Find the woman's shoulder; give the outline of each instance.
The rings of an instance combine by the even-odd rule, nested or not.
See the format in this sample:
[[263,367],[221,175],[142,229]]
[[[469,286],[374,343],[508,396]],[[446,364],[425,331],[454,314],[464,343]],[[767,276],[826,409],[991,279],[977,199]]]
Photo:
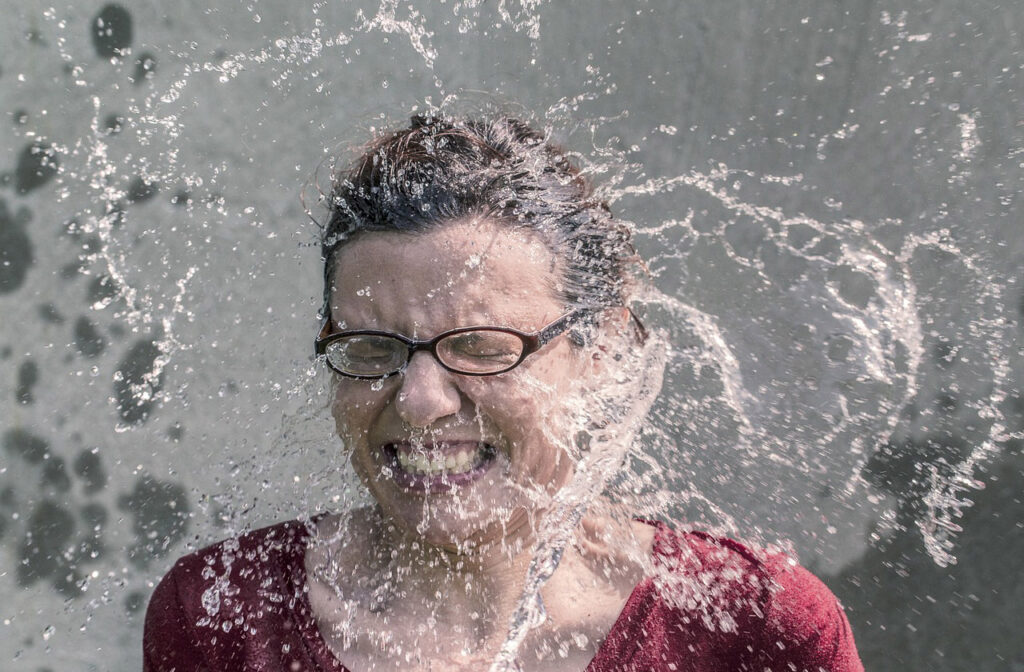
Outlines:
[[313,522],[294,519],[229,537],[180,557],[160,581],[150,601],[150,611],[173,604],[174,608],[201,622],[244,604],[256,602],[287,603],[294,602],[296,583],[300,578],[305,545]]
[[[290,659],[309,648],[302,645],[309,638],[303,567],[305,548],[314,522],[297,520],[273,525],[231,537],[188,554],[179,559],[158,584],[150,600],[147,611],[143,646],[146,671],[196,669],[299,669],[266,662]],[[309,666],[299,661],[303,670]]]
[[798,665],[795,669],[861,670],[849,625],[841,605],[825,584],[785,552],[774,548],[764,548],[706,532],[690,530],[677,531],[664,523],[650,522],[656,529],[653,546],[653,575],[650,580],[648,599],[659,606],[651,611],[659,613],[667,629],[675,632],[680,645],[693,646],[696,640],[717,642],[715,649],[721,652],[723,643],[732,642],[738,655],[751,656],[758,665],[767,664],[774,669],[782,663]]
[[669,575],[699,577],[701,581],[716,584],[736,584],[734,590],[767,598],[781,596],[783,592],[803,593],[810,597],[825,597],[834,602],[834,596],[820,580],[807,570],[791,555],[776,547],[764,547],[742,542],[732,538],[698,530],[677,530],[661,521],[642,521],[655,528],[652,550],[657,575]]
[[208,583],[218,576],[222,576],[227,572],[243,581],[262,570],[295,563],[296,557],[300,558],[311,530],[312,521],[292,520],[271,525],[232,536],[194,551],[181,557],[167,573],[180,584]]

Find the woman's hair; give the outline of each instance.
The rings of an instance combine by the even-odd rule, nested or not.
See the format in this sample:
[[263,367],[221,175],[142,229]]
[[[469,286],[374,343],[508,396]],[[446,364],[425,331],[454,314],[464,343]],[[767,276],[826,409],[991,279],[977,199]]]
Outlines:
[[333,174],[328,203],[328,220],[322,231],[321,243],[325,267],[324,311],[326,315],[339,249],[356,234],[366,231],[425,232],[465,216],[486,216],[506,225],[535,232],[557,258],[562,272],[561,293],[568,306],[624,306],[631,262],[636,259],[629,226],[613,219],[606,204],[593,197],[592,186],[563,150],[547,141],[542,134],[521,120],[505,117],[486,119],[459,119],[414,115],[409,127],[382,135],[370,142],[348,171]]

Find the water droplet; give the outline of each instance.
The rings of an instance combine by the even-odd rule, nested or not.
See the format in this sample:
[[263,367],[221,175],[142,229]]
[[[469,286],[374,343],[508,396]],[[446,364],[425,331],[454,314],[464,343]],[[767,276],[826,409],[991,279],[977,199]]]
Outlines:
[[216,615],[219,611],[220,607],[220,593],[217,585],[213,585],[206,589],[201,596],[201,603],[204,609],[211,617]]

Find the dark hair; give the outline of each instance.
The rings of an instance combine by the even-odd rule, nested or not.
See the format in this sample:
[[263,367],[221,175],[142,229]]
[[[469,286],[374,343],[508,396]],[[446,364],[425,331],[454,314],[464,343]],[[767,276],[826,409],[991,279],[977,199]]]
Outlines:
[[624,306],[629,265],[636,257],[629,226],[613,219],[607,205],[594,197],[591,185],[562,149],[545,140],[544,136],[521,120],[505,117],[489,119],[456,119],[416,115],[408,127],[371,140],[349,171],[333,175],[328,204],[329,217],[320,237],[325,266],[324,311],[326,315],[338,250],[354,235],[366,231],[424,232],[464,216],[485,215],[538,234],[563,266],[562,294],[569,306]]

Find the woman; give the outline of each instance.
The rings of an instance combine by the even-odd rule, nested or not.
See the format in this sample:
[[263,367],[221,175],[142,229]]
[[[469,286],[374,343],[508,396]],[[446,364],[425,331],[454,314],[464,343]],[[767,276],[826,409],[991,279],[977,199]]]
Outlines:
[[374,507],[261,529],[182,558],[158,586],[148,609],[144,649],[147,670],[748,670],[861,670],[847,621],[827,588],[787,558],[695,532],[677,533],[663,524],[632,519],[601,493],[621,465],[661,381],[661,347],[628,308],[637,262],[628,227],[616,222],[563,151],[521,121],[501,117],[484,121],[414,117],[410,127],[375,139],[349,171],[335,178],[324,232],[325,318],[315,346],[335,375],[332,414],[353,468],[376,502]]

